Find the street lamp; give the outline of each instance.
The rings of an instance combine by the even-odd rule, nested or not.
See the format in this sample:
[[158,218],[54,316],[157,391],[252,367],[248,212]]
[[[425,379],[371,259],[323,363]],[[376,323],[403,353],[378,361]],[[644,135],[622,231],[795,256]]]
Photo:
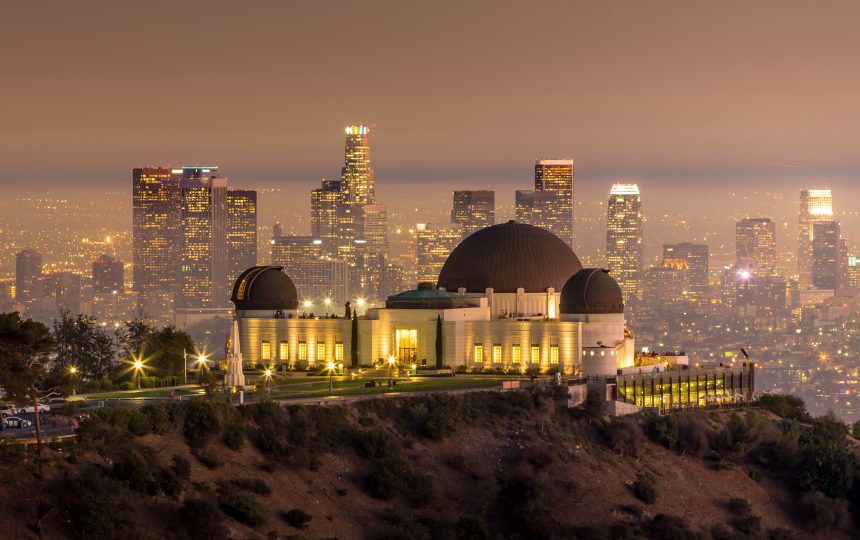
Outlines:
[[143,362],[140,360],[135,360],[133,365],[137,374],[138,382],[138,390],[142,389],[141,388],[141,377],[143,365]]
[[324,301],[325,307],[326,305],[325,312],[325,313],[327,317],[329,313],[329,309],[332,301],[331,298],[325,298]]
[[335,368],[335,364],[333,362],[329,362],[327,365],[329,372],[330,376],[329,381],[329,388],[330,396],[333,392],[333,373]]
[[271,391],[271,385],[270,387],[272,376],[272,371],[270,368],[266,368],[264,372],[265,377],[266,381],[266,387],[267,395],[270,395]]
[[392,379],[393,367],[395,363],[396,359],[394,356],[389,356],[388,360],[389,368],[389,378],[388,385],[392,387]]
[[70,366],[70,373],[72,381],[73,386],[72,391],[72,396],[76,395],[76,377],[77,370],[76,366]]

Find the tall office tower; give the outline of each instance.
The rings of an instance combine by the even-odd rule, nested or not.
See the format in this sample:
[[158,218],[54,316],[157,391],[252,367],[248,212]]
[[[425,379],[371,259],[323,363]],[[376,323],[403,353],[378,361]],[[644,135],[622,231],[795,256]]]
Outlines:
[[182,245],[181,222],[181,194],[180,189],[182,170],[162,167],[141,167],[133,169],[133,290],[140,294],[141,305],[148,316],[158,319],[168,318],[172,311],[173,296],[181,291],[181,261]]
[[325,314],[336,312],[341,312],[346,301],[350,300],[349,277],[349,268],[346,262],[342,260],[336,260],[326,257],[302,259],[293,263],[292,272],[287,273],[293,281],[299,296],[299,309],[310,313]]
[[813,287],[819,289],[835,289],[839,287],[840,277],[840,230],[839,223],[834,221],[813,221],[812,226],[813,233],[812,244],[812,258],[811,279]]
[[365,205],[372,205],[376,204],[373,172],[370,163],[369,129],[361,124],[346,127],[345,162],[341,175],[338,223],[338,255],[348,261],[351,266],[355,266],[355,239],[363,239],[363,209]]
[[374,205],[365,205],[362,209],[362,236],[356,239],[355,261],[356,277],[352,291],[367,298],[376,299],[381,298],[382,282],[389,248],[388,233],[388,215],[384,205],[376,204]]
[[494,191],[488,190],[463,190],[453,192],[453,207],[451,213],[451,223],[460,226],[465,237],[479,230],[495,224],[495,214]]
[[417,282],[429,282],[436,283],[443,265],[452,251],[462,241],[462,233],[459,228],[438,228],[428,224],[418,224],[416,238]]
[[558,205],[558,194],[550,191],[534,190],[517,190],[515,193],[515,218],[517,222],[528,224],[544,228],[548,228],[549,222],[549,217],[552,216],[550,209]]
[[847,238],[840,236],[839,243],[839,249],[838,278],[837,287],[841,289],[850,287],[849,281],[850,279],[848,261],[849,257],[848,252]]
[[26,303],[43,297],[42,282],[42,257],[40,253],[32,250],[24,250],[16,254],[15,294],[17,303]]
[[[59,313],[67,311],[73,315],[81,313],[81,303],[82,283],[81,276],[70,272],[60,271],[56,271],[44,276],[44,291],[45,297],[54,299],[56,312]],[[43,313],[41,319],[46,315]]]
[[761,276],[773,276],[777,275],[776,262],[776,245],[775,224],[770,218],[744,218],[736,223],[736,257],[735,266],[739,269],[751,272]]
[[311,234],[314,238],[321,239],[324,253],[333,257],[337,254],[338,236],[338,212],[340,201],[340,181],[323,179],[321,187],[311,192],[311,222],[312,230]]
[[557,203],[547,208],[545,215],[546,223],[542,227],[551,231],[573,248],[573,214],[574,192],[574,164],[572,159],[540,159],[535,161],[535,190],[551,192],[557,194]]
[[206,308],[227,306],[229,299],[227,269],[227,179],[217,177],[217,167],[184,167],[181,185],[182,275],[182,305],[186,308]]
[[227,279],[229,284],[233,283],[243,271],[257,264],[257,192],[253,190],[247,190],[229,189],[227,193],[227,233],[226,237],[227,247]]
[[822,189],[814,189],[802,190],[800,194],[799,226],[798,237],[798,253],[797,257],[799,281],[800,288],[808,288],[813,286],[812,279],[813,257],[812,252],[813,230],[813,221],[824,222],[833,221],[832,191],[828,188]]
[[663,244],[663,267],[683,268],[686,274],[686,288],[683,292],[683,296],[694,300],[701,301],[707,296],[709,280],[709,250],[708,245],[685,242],[674,244]]
[[124,290],[124,271],[123,262],[118,260],[108,254],[104,254],[92,262],[92,290],[93,294],[113,294],[111,293],[123,294]]
[[607,208],[606,265],[621,287],[624,294],[625,300],[642,298],[643,238],[640,192],[637,184],[614,184],[611,190]]
[[321,241],[310,236],[280,235],[282,236],[273,237],[271,243],[271,264],[284,267],[286,273],[292,278],[294,273],[296,273],[296,266],[299,261],[310,259],[318,259],[323,255]]
[[283,228],[279,220],[276,220],[272,228],[272,236],[274,237],[283,236]]

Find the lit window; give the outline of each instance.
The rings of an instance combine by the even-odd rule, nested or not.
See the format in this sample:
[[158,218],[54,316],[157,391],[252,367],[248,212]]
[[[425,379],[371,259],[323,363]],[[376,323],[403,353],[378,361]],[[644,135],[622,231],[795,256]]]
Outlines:
[[298,357],[299,361],[308,361],[308,347],[306,341],[299,341]]
[[530,349],[530,359],[532,364],[540,364],[540,345],[532,345]]
[[343,360],[343,343],[341,342],[336,342],[335,347],[335,361],[339,363],[344,361]]
[[550,363],[556,366],[559,362],[559,349],[558,345],[551,345],[550,352]]
[[478,343],[474,344],[474,362],[477,363],[483,363],[483,345],[481,344],[476,344]]
[[261,360],[271,360],[271,343],[268,341],[262,341],[261,346]]
[[326,357],[326,346],[325,342],[318,342],[317,347],[317,360],[322,361],[324,361]]
[[520,345],[516,344],[518,345],[512,345],[512,363],[515,364],[519,364],[521,361],[521,349]]
[[493,363],[497,364],[502,362],[502,348],[500,344],[495,344],[493,347]]
[[289,360],[289,346],[287,341],[281,341],[279,345],[279,358],[283,361]]

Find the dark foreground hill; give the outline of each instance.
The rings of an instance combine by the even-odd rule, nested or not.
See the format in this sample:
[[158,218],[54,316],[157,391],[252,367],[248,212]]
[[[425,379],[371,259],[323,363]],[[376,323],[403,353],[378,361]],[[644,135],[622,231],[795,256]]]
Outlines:
[[310,407],[261,403],[239,410],[204,400],[144,407],[140,410],[104,409],[81,427],[79,441],[46,449],[41,478],[32,456],[5,446],[0,481],[0,538],[160,539],[273,538],[395,538],[722,539],[859,538],[851,501],[859,501],[853,443],[844,425],[830,417],[808,419],[801,403],[789,398],[768,398],[758,408],[658,417],[644,416],[611,421],[602,417],[597,402],[570,411],[550,393],[481,393],[374,399],[346,406]]

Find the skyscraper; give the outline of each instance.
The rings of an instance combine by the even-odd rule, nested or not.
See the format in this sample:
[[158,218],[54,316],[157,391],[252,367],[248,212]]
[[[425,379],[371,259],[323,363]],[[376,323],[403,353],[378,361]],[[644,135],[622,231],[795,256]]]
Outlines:
[[92,262],[92,288],[93,294],[110,294],[115,293],[122,294],[124,290],[124,271],[123,262],[116,259],[110,255],[104,254]]
[[708,291],[709,265],[709,250],[708,245],[685,242],[673,244],[663,244],[663,267],[682,268],[686,279],[686,288],[682,292],[682,296],[700,301],[706,297]]
[[607,208],[606,265],[621,287],[626,301],[632,298],[642,299],[643,236],[640,192],[637,184],[614,184],[611,190]]
[[181,185],[182,275],[182,305],[187,308],[225,307],[229,301],[227,269],[227,179],[217,177],[217,167],[184,167]]
[[362,208],[362,236],[356,239],[356,267],[357,275],[355,293],[368,298],[382,298],[382,284],[386,261],[389,250],[388,231],[388,214],[385,206],[380,204],[366,205]]
[[463,235],[459,228],[438,228],[428,224],[418,224],[416,238],[417,278],[417,282],[429,282],[436,283],[440,272],[450,254],[462,239]]
[[181,223],[181,187],[182,169],[172,169],[168,167],[141,167],[133,169],[133,288],[140,296],[141,304],[148,316],[162,319],[168,316],[173,304],[173,297],[181,289],[181,260],[182,246]]
[[574,192],[574,164],[572,159],[538,159],[535,164],[535,190],[551,192],[556,194],[556,204],[548,207],[544,213],[545,224],[538,225],[551,231],[573,248],[573,214]]
[[43,297],[42,280],[42,257],[40,253],[32,250],[24,250],[16,254],[16,273],[15,277],[16,299],[17,303],[26,303]]
[[829,188],[811,189],[802,190],[800,194],[799,226],[798,235],[798,253],[797,257],[799,284],[801,288],[808,288],[813,285],[812,278],[813,256],[812,252],[813,230],[813,222],[817,221],[822,222],[833,221],[833,213],[832,194]]
[[558,194],[550,191],[536,190],[517,190],[515,193],[515,217],[517,222],[528,224],[543,228],[548,229],[552,212],[551,208],[557,206],[558,202]]
[[355,240],[363,238],[363,206],[376,204],[373,171],[370,164],[369,128],[362,125],[353,125],[346,128],[345,161],[341,174],[338,225],[338,254],[349,261],[351,265],[355,265]]
[[257,192],[252,190],[229,189],[227,193],[227,260],[228,264],[227,273],[228,284],[232,284],[243,271],[257,264]]
[[773,276],[777,275],[776,266],[776,255],[775,224],[770,218],[746,218],[736,222],[736,257],[735,266],[739,269],[748,271],[761,276]]
[[309,259],[318,259],[323,255],[321,241],[310,236],[286,235],[273,237],[271,243],[271,264],[277,266],[283,266],[287,274],[291,276],[299,271],[295,270],[299,261]]
[[840,261],[840,230],[839,223],[834,221],[813,221],[812,226],[813,233],[812,246],[812,259],[811,276],[812,286],[818,289],[837,289],[840,285],[840,276],[841,272]]
[[321,187],[312,191],[311,196],[311,222],[312,230],[311,234],[314,238],[322,240],[323,252],[327,255],[333,256],[337,254],[338,236],[338,210],[340,202],[340,181],[323,179]]
[[460,226],[464,237],[484,228],[494,225],[495,221],[494,191],[486,190],[462,190],[453,192],[453,207],[451,213],[451,223]]

